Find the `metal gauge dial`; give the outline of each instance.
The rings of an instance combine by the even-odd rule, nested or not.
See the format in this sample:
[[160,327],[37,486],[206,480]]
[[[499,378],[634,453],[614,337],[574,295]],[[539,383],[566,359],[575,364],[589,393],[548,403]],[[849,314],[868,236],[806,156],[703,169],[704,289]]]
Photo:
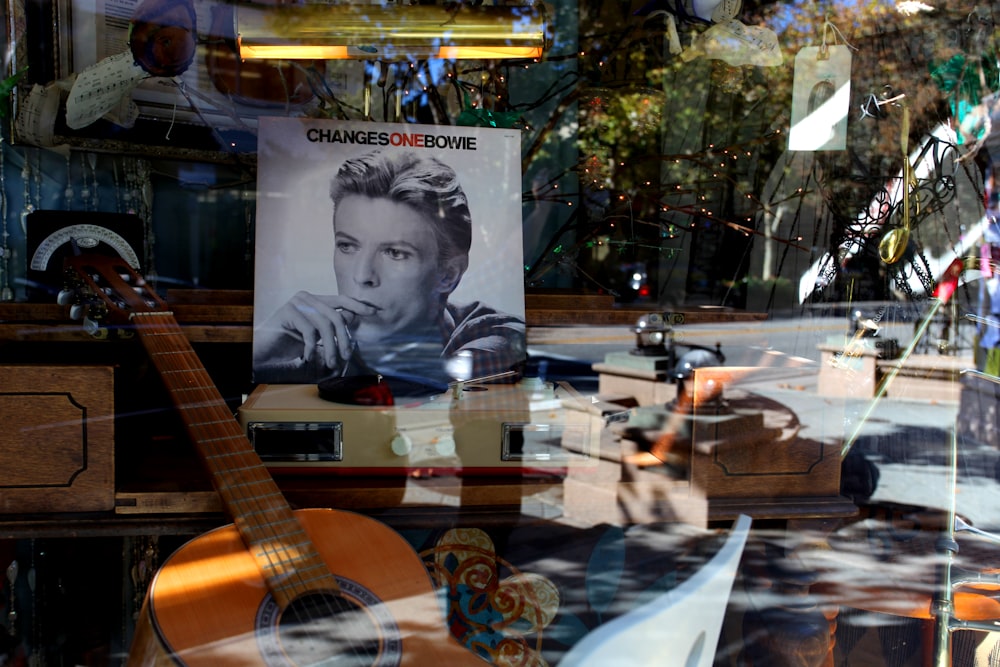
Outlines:
[[120,234],[101,226],[92,224],[76,224],[58,230],[49,235],[40,242],[33,254],[29,265],[32,270],[43,271],[49,266],[52,257],[60,247],[75,241],[78,247],[84,250],[91,250],[104,243],[111,247],[133,268],[139,268],[139,260],[137,254]]
[[26,294],[30,300],[48,300],[63,287],[63,259],[78,250],[83,252],[119,256],[135,269],[140,270],[144,226],[140,217],[133,214],[86,211],[59,211],[41,210],[33,212],[26,217],[26,267],[27,281]]

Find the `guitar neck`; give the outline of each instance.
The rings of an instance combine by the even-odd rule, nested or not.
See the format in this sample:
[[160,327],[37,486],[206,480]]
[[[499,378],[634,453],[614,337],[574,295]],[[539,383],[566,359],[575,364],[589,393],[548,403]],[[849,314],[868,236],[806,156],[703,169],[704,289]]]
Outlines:
[[169,312],[152,311],[133,313],[132,320],[141,342],[162,378],[189,435],[211,475],[213,483],[234,523],[267,580],[272,594],[283,608],[292,598],[317,588],[316,582],[323,577],[329,579],[320,587],[336,591],[337,584],[293,513],[283,495],[240,427],[178,324]]

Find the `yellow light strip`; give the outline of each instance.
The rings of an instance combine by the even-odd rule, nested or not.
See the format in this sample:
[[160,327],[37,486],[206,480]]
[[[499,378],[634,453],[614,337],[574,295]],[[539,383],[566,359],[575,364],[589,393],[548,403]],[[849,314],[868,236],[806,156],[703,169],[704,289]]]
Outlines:
[[264,6],[240,3],[233,6],[233,24],[240,57],[244,59],[359,59],[394,61],[428,58],[457,59],[504,59],[541,57],[547,45],[547,26],[542,6],[491,6],[471,7],[462,3],[451,9],[440,5],[410,5],[406,6],[291,4]]
[[327,60],[346,59],[350,58],[347,46],[296,45],[292,44],[286,45],[275,45],[277,44],[248,46],[241,39],[239,52],[241,58],[246,60],[255,59],[293,60],[301,59],[306,60]]

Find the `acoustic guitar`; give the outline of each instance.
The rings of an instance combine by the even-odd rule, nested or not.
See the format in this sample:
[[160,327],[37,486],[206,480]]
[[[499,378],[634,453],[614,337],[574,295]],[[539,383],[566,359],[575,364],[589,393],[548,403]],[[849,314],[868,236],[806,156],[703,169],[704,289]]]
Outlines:
[[446,629],[442,606],[421,559],[402,537],[381,523],[361,515],[339,510],[292,510],[257,455],[166,305],[123,260],[106,256],[75,256],[67,259],[67,273],[74,276],[72,288],[61,295],[64,305],[75,292],[75,304],[88,310],[87,324],[102,333],[117,328],[136,333],[162,378],[233,522],[194,539],[167,558],[150,586],[131,647],[128,665],[252,666],[257,665],[379,665],[482,665],[486,661],[464,647]]

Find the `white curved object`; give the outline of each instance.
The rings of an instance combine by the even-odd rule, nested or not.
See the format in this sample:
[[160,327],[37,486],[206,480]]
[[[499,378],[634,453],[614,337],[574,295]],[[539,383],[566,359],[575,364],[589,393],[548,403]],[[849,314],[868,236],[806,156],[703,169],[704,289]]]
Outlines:
[[683,583],[652,601],[595,629],[574,646],[559,663],[560,667],[625,667],[653,665],[657,667],[712,667],[731,590],[749,531],[752,518],[740,514],[730,534],[720,551],[694,575]]

